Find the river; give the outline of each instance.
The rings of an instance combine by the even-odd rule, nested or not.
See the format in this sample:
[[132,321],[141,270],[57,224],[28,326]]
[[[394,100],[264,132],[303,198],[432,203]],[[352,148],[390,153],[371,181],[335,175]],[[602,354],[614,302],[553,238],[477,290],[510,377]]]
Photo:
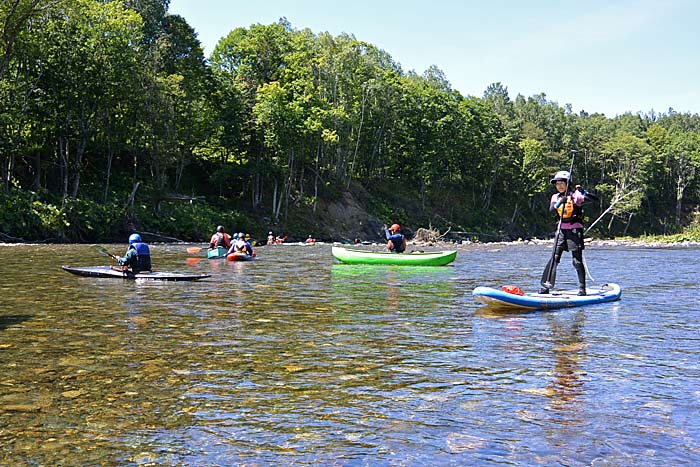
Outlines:
[[[461,248],[454,264],[444,267],[347,266],[333,261],[329,245],[259,247],[256,262],[239,263],[188,257],[185,245],[151,245],[155,269],[212,274],[202,282],[143,282],[77,277],[61,271],[60,265],[108,265],[110,260],[86,245],[0,245],[0,466],[233,466],[295,465],[350,466],[688,466],[700,464],[700,321],[698,248],[656,249],[621,247],[587,247],[586,260],[596,283],[617,282],[623,287],[619,302],[548,312],[497,312],[481,306],[470,297],[475,285],[515,285],[534,290],[551,248],[541,245],[474,245]],[[558,270],[560,286],[574,286],[575,275],[568,252]],[[125,245],[104,245],[118,255]]]

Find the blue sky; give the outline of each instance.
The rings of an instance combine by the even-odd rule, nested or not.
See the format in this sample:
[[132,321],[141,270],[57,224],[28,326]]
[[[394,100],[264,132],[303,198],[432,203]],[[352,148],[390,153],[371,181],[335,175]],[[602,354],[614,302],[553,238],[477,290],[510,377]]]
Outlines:
[[610,117],[627,112],[667,112],[670,107],[679,112],[700,113],[700,2],[692,0],[667,0],[506,1],[502,0],[474,1],[314,0],[171,0],[169,12],[183,16],[196,31],[207,56],[221,38],[237,27],[247,27],[254,23],[269,24],[285,16],[296,30],[308,28],[316,34],[326,31],[336,36],[344,32],[384,49],[407,71],[413,70],[420,74],[433,64],[442,69],[453,88],[465,95],[481,96],[489,84],[500,81],[507,87],[511,98],[545,93],[549,100],[572,105],[574,111],[600,112]]

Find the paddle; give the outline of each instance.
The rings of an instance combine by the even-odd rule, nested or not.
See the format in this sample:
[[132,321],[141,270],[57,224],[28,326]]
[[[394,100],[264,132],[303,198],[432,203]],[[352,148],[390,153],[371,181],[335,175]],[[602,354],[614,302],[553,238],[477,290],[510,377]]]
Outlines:
[[[549,289],[554,286],[556,279],[556,273],[557,263],[555,259],[557,247],[561,233],[561,227],[563,216],[560,216],[558,222],[557,229],[554,240],[554,244],[551,256],[545,268],[540,283],[542,287]],[[566,188],[564,192],[564,197],[568,196],[567,195],[575,158],[577,151],[572,149],[572,157],[570,166],[569,177],[566,181]]]
[[98,245],[91,245],[92,249],[93,248],[102,254],[103,254],[110,257],[116,261],[120,261],[118,257],[112,254],[107,250],[105,248]]

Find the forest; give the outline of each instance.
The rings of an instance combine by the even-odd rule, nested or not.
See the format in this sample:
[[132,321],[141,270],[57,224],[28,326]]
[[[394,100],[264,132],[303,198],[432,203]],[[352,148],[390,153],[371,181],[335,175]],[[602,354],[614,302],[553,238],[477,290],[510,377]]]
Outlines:
[[404,70],[389,53],[350,34],[335,35],[295,27],[286,20],[231,30],[206,58],[194,29],[180,16],[168,14],[169,0],[2,0],[0,10],[0,241],[89,242],[124,240],[131,231],[151,232],[155,239],[207,240],[218,223],[261,236],[273,229],[300,239],[312,230],[319,239],[341,240],[351,235],[334,225],[327,206],[352,197],[373,220],[401,223],[410,232],[421,227],[470,233],[485,240],[548,237],[557,226],[547,208],[553,173],[573,165],[572,180],[599,198],[586,206],[587,224],[595,224],[588,235],[602,238],[672,234],[689,239],[700,239],[700,116],[672,110],[614,116],[573,110],[548,99],[546,94],[509,97],[507,85],[495,79],[480,96],[466,96],[455,90],[437,64],[421,73]]

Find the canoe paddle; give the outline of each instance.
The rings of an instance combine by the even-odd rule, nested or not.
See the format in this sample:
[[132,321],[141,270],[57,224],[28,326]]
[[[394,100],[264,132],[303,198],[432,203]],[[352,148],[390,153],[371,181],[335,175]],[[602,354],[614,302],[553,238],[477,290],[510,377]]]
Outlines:
[[[557,247],[561,233],[561,227],[563,215],[559,217],[557,228],[554,240],[554,244],[551,256],[544,270],[540,283],[542,287],[549,289],[554,286],[556,279],[556,273],[557,263],[555,258]],[[564,192],[566,198],[571,178],[574,162],[577,151],[572,149],[572,156],[569,173],[569,177],[566,181],[566,188]]]
[[98,245],[91,245],[91,247],[98,251],[100,253],[110,257],[116,261],[120,261],[118,257],[112,254],[107,250],[105,248]]

